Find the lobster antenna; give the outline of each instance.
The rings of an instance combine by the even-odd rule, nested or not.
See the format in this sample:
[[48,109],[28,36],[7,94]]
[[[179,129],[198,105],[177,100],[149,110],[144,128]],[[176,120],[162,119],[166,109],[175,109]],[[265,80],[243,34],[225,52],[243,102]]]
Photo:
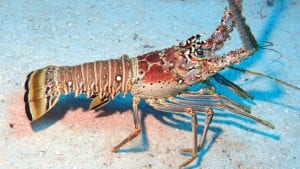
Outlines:
[[[259,47],[255,38],[251,31],[250,27],[245,23],[245,19],[241,14],[241,9],[242,11],[241,5],[241,1],[229,0],[228,1],[229,5],[229,9],[233,12],[240,36],[243,44],[246,49],[253,52],[259,48],[266,49],[267,46],[265,46]],[[291,84],[276,78],[266,75],[262,73],[246,70],[238,68],[231,66],[228,67],[245,73],[253,74],[267,78],[295,89],[300,90],[300,87],[295,86]],[[276,52],[276,50],[268,49],[274,51]],[[271,46],[272,44],[273,43],[268,44]]]
[[273,80],[278,83],[282,84],[295,89],[298,90],[300,90],[300,87],[298,87],[294,85],[289,83],[276,78],[262,73],[249,70],[247,70],[239,68],[233,66],[229,66],[229,68],[245,73],[252,74],[260,76]]
[[241,1],[237,2],[234,0],[228,0],[229,5],[229,9],[233,12],[236,23],[240,36],[242,40],[243,46],[247,49],[245,50],[251,51],[253,52],[259,48],[259,47],[255,38],[251,31],[250,27],[245,23],[245,21],[246,19],[242,16],[241,11]]

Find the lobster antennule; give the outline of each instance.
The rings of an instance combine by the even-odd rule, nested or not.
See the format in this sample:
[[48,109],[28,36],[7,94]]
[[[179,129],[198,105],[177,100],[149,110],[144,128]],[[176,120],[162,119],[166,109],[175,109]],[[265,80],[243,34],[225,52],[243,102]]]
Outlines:
[[45,67],[44,69],[40,69],[32,72],[27,76],[27,79],[25,84],[25,88],[26,92],[24,96],[25,106],[27,116],[30,121],[33,121],[38,119],[44,115],[57,103],[59,97],[59,93],[58,95],[53,95],[51,96],[47,94],[49,91],[49,87],[47,87],[46,82],[46,73],[47,69]]

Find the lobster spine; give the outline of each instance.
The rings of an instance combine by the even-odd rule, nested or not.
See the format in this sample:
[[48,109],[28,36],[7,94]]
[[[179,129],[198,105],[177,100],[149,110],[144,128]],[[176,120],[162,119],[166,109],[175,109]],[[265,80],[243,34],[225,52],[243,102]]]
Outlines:
[[94,97],[99,100],[98,105],[104,104],[104,103],[109,101],[111,96],[113,98],[121,92],[125,94],[131,90],[131,87],[135,80],[136,72],[136,62],[134,58],[130,59],[125,55],[118,59],[115,59],[85,63],[81,65],[69,66],[50,66],[33,72],[29,75],[25,85],[27,90],[25,95],[26,109],[27,115],[30,120],[35,120],[39,118],[49,111],[57,102],[61,94],[67,94],[71,92],[74,92],[75,97],[82,93],[86,93],[87,98]]

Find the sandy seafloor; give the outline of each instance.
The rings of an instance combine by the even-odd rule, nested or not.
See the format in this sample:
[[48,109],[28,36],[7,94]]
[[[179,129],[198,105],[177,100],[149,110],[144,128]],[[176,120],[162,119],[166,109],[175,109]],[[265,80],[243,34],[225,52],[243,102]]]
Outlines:
[[[128,169],[137,168],[176,168],[190,157],[180,155],[180,149],[190,147],[192,138],[189,116],[155,111],[144,103],[141,104],[143,125],[144,129],[142,136],[125,146],[120,153],[115,154],[111,152],[113,146],[117,144],[133,130],[130,96],[124,99],[120,97],[104,108],[95,112],[86,110],[89,102],[83,95],[76,99],[71,96],[64,97],[49,115],[32,124],[26,119],[23,100],[24,91],[23,87],[27,74],[33,70],[50,65],[74,65],[97,60],[116,58],[124,54],[134,57],[151,51],[169,47],[197,33],[205,33],[204,40],[208,37],[219,23],[227,3],[225,0],[211,1],[207,0],[197,1],[190,0],[184,1],[175,0],[127,1],[122,0],[110,1],[99,1],[89,0],[85,1],[33,0],[2,0],[0,4],[0,126],[0,168],[22,169],[55,168],[75,169],[100,168]],[[264,169],[269,168],[284,169],[300,168],[300,125],[300,91],[274,82],[268,79],[231,70],[226,70],[221,73],[255,97],[253,101],[248,99],[244,103],[251,107],[253,114],[270,121],[277,127],[273,130],[245,118],[226,111],[215,110],[215,115],[209,131],[206,143],[198,158],[189,168],[252,168]],[[249,59],[242,63],[238,67],[260,72],[300,86],[299,32],[300,2],[296,0],[260,0],[260,1],[244,1],[244,15],[260,45],[265,45],[265,41],[273,43],[272,49],[276,50],[283,55],[270,50],[260,50]],[[240,41],[235,30],[230,41],[223,46],[227,51],[241,47]],[[205,116],[199,113],[200,133]],[[229,97],[240,99],[221,88],[220,93],[229,93]]]

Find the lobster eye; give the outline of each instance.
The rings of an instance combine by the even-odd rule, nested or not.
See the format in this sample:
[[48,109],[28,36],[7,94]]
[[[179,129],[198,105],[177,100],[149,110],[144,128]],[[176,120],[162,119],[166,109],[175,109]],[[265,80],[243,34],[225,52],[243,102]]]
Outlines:
[[199,58],[204,58],[205,57],[203,52],[204,51],[199,48],[201,47],[195,49],[195,56]]

